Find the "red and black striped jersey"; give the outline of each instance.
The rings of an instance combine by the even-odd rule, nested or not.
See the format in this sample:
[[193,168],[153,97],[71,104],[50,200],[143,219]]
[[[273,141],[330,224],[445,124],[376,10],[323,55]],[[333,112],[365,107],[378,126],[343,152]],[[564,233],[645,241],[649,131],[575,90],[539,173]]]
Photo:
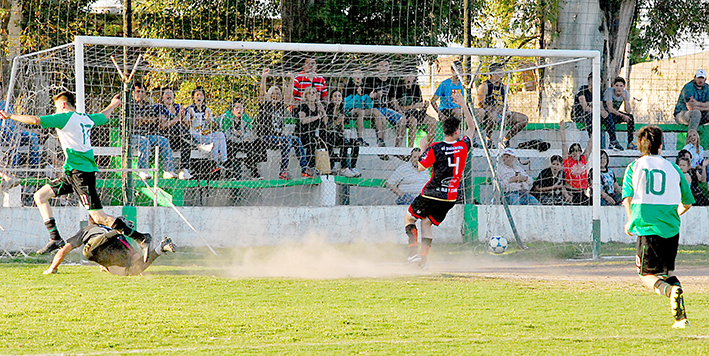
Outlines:
[[426,151],[419,163],[422,167],[427,168],[432,167],[431,179],[424,187],[421,194],[427,197],[440,200],[453,201],[457,200],[458,189],[465,166],[468,153],[471,147],[471,140],[466,135],[463,139],[453,142],[447,142],[443,141],[432,144]]
[[320,76],[315,76],[312,78],[307,77],[302,71],[295,79],[294,77],[293,97],[295,101],[302,101],[302,95],[307,87],[314,86],[316,90],[320,93],[321,100],[326,101],[328,96],[327,84],[324,78]]

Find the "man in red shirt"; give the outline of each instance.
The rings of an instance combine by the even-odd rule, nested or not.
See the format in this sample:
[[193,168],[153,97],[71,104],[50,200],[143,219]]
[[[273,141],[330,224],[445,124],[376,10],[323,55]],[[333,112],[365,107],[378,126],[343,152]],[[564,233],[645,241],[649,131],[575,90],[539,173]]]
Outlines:
[[[460,139],[460,120],[454,117],[443,120],[444,140],[430,145],[425,151],[419,162],[418,169],[422,171],[432,167],[431,179],[424,187],[420,195],[414,199],[405,217],[405,229],[409,242],[409,253],[408,262],[417,264],[421,268],[425,267],[432,240],[432,225],[438,226],[445,218],[447,213],[454,205],[457,199],[459,186],[465,166],[467,156],[472,144],[472,137],[474,133],[474,124],[472,116],[463,97],[460,93],[454,93],[452,97],[455,103],[462,108],[468,128],[464,137]],[[419,250],[418,242],[418,232],[415,221],[421,219],[421,246]]]
[[305,62],[302,72],[294,78],[293,94],[293,98],[296,102],[300,102],[305,89],[313,85],[320,94],[320,98],[323,102],[327,102],[328,95],[328,91],[325,79],[323,77],[316,75],[317,65],[315,59],[309,57]]

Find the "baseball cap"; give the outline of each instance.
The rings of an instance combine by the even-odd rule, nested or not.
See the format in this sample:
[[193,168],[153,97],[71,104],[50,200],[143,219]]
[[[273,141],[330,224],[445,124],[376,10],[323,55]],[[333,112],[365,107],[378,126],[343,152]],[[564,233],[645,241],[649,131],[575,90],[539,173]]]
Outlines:
[[511,148],[505,148],[502,153],[503,155],[507,154],[506,155],[516,156],[514,150]]
[[695,77],[707,78],[707,75],[706,70],[702,69],[698,69],[695,75]]

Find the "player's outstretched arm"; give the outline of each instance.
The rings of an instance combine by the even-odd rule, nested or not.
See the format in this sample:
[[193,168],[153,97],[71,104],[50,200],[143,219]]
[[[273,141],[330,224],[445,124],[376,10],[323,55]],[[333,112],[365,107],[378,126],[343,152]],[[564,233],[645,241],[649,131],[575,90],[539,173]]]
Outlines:
[[42,273],[45,274],[49,274],[56,273],[57,268],[63,260],[74,248],[70,243],[66,243],[55,255],[53,260],[49,268]]
[[109,105],[104,109],[100,112],[107,118],[105,119],[109,119],[114,109],[121,105],[120,94],[116,94],[112,99]]
[[11,115],[2,110],[0,110],[0,118],[3,119],[9,119],[23,123],[27,124],[36,125],[40,125],[41,121],[39,117],[38,116],[28,115],[23,115],[13,114]]
[[458,92],[454,92],[452,95],[452,98],[455,103],[460,106],[463,112],[465,119],[467,127],[466,135],[472,140],[474,139],[475,131],[475,125],[473,117],[465,100],[462,94]]

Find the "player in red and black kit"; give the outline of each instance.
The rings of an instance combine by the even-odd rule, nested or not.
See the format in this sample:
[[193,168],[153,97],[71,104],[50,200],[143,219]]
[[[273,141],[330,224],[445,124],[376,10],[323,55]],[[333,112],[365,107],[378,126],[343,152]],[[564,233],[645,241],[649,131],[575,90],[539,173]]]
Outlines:
[[[462,95],[458,93],[454,93],[451,99],[462,108],[468,128],[464,137],[460,139],[460,120],[452,117],[443,121],[444,140],[430,145],[420,159],[418,169],[422,171],[432,166],[431,179],[424,187],[420,195],[412,202],[405,217],[405,229],[409,242],[409,253],[408,262],[417,264],[421,267],[425,267],[432,240],[432,225],[438,226],[445,218],[447,213],[454,205],[458,195],[459,186],[465,166],[468,153],[472,145],[472,138],[475,132],[473,118]],[[421,218],[421,246],[419,252],[418,233],[415,222]]]

